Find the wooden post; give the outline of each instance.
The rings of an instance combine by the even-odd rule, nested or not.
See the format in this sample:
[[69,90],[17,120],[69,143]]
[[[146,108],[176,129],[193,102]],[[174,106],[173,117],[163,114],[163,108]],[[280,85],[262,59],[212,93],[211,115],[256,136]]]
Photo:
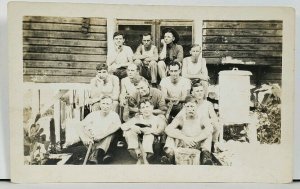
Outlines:
[[60,114],[61,110],[60,99],[58,98],[54,103],[54,116],[55,130],[56,142],[61,139],[60,138],[61,125],[60,122],[61,124],[61,112]]
[[199,44],[202,48],[202,36],[203,20],[201,19],[196,19],[194,22],[193,34],[194,38],[194,43],[195,43]]

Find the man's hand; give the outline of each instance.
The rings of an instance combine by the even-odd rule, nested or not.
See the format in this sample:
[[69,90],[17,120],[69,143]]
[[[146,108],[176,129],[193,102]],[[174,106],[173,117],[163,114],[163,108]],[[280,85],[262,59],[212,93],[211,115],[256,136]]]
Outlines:
[[191,137],[187,137],[183,139],[184,143],[189,147],[191,147],[195,146],[197,142],[192,138]]
[[140,127],[136,126],[132,126],[131,129],[133,131],[138,134],[141,134],[142,132]]
[[87,138],[83,140],[82,139],[83,144],[88,146],[90,143],[93,144],[94,144],[94,142],[92,138]]
[[161,39],[161,42],[165,47],[166,43],[164,39]]

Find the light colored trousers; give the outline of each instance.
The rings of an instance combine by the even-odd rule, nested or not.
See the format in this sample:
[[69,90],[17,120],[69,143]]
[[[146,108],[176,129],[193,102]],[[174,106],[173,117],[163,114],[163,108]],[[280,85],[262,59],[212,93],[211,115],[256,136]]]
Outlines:
[[[139,137],[137,133],[133,131],[129,130],[128,131],[124,131],[124,136],[128,145],[128,149],[139,149]],[[142,139],[142,147],[144,152],[149,153],[153,153],[153,149],[154,135],[150,134],[143,134]]]

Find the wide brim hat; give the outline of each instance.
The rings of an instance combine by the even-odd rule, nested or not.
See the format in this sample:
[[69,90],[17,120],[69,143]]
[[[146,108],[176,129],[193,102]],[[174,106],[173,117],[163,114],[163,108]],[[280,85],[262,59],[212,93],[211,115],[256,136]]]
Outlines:
[[175,39],[173,42],[173,43],[177,43],[178,42],[180,38],[179,35],[175,29],[167,27],[166,29],[165,27],[162,31],[161,39],[162,38],[163,40],[165,33],[169,32],[172,33]]

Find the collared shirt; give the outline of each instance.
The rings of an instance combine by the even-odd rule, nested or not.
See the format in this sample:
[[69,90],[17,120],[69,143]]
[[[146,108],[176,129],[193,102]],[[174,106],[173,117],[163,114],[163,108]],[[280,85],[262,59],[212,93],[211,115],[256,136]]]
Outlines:
[[178,62],[182,62],[183,60],[183,47],[181,45],[175,44],[171,43],[173,44],[167,45],[167,52],[166,59],[168,58],[169,60],[174,61],[174,60]]
[[107,58],[107,62],[109,67],[114,60],[117,65],[124,64],[125,64],[129,62],[132,62],[133,52],[131,48],[128,46],[124,45],[123,44],[122,49],[120,52],[115,48],[112,49],[108,51]]
[[150,88],[149,94],[150,95],[141,97],[139,92],[137,91],[133,96],[134,100],[135,98],[138,105],[142,100],[149,99],[152,103],[154,107],[154,109],[159,109],[163,111],[165,111],[167,109],[165,101],[165,98],[163,96],[161,91],[155,88]]

